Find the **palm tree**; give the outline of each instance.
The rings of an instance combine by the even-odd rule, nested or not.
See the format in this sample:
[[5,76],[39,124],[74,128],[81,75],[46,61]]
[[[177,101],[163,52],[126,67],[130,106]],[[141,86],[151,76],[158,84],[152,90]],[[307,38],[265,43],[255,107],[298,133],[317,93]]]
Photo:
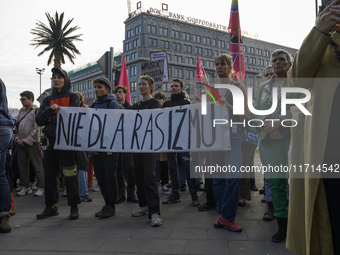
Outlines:
[[77,26],[67,29],[73,20],[73,18],[67,21],[67,22],[63,28],[64,12],[59,16],[56,10],[55,17],[51,17],[49,13],[45,13],[46,16],[49,22],[49,26],[45,25],[45,24],[38,20],[36,24],[36,28],[33,28],[30,33],[37,36],[32,40],[34,43],[29,44],[37,47],[41,46],[45,47],[43,51],[38,54],[38,57],[42,55],[46,52],[51,51],[48,60],[47,65],[50,65],[53,59],[54,63],[54,67],[61,68],[61,64],[65,64],[64,56],[66,55],[70,61],[74,64],[75,54],[81,54],[72,41],[83,41],[79,38],[82,34],[71,36],[69,36],[71,33],[81,28]]

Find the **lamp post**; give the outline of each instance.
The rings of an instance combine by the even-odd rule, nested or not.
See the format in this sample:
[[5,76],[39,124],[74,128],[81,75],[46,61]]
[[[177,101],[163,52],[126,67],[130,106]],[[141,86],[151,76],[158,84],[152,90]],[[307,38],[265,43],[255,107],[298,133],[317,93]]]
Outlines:
[[40,77],[40,96],[41,94],[41,76],[42,74],[45,70],[45,68],[39,69],[40,68],[36,68],[37,75],[38,73]]

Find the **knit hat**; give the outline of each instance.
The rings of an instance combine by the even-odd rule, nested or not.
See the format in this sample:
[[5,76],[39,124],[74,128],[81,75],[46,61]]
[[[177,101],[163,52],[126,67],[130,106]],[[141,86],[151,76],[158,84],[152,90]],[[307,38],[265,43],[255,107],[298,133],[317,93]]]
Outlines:
[[109,93],[111,89],[111,84],[109,80],[105,77],[101,77],[93,80],[93,85],[96,81],[97,82],[104,85],[108,88],[109,88]]

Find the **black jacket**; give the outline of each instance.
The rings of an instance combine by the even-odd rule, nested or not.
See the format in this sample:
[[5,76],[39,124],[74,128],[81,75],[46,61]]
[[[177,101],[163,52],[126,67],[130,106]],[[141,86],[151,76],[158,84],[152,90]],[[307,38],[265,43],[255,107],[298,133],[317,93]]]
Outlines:
[[192,103],[187,99],[186,99],[184,91],[179,94],[171,94],[171,99],[164,102],[162,106],[162,108],[164,108],[178,106],[190,104]]
[[53,87],[52,94],[44,99],[40,107],[35,119],[38,126],[45,126],[43,130],[44,134],[48,137],[52,137],[56,135],[56,131],[57,111],[58,110],[54,111],[49,107],[54,104],[58,104],[59,106],[68,107],[79,107],[80,105],[79,97],[77,94],[70,91],[71,85],[69,76],[66,74],[64,85],[60,93],[55,87]]
[[158,100],[154,99],[156,98],[152,98],[144,102],[142,101],[140,101],[134,104],[130,109],[136,110],[143,109],[150,109],[159,108],[160,105],[159,104]]

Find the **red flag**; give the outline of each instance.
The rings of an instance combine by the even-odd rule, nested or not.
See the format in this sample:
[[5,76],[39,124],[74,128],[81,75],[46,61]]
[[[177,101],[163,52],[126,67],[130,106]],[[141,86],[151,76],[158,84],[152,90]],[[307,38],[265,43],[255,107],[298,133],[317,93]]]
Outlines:
[[208,81],[204,68],[199,56],[197,56],[197,62],[196,79],[197,86],[196,91],[196,100],[198,103],[201,99],[201,90],[199,88],[201,83],[202,84],[207,84],[209,83],[205,81]]
[[245,77],[245,71],[244,58],[242,41],[241,30],[239,15],[238,4],[238,0],[232,0],[231,11],[228,30],[230,34],[230,53],[232,57],[233,61],[233,69],[235,70],[235,74],[238,79],[239,79],[242,83]]
[[129,102],[131,106],[131,101],[130,92],[129,83],[127,73],[125,59],[125,55],[123,58],[123,61],[120,76],[119,80],[118,85],[122,85],[126,87],[127,88],[127,92],[126,95],[125,100]]

